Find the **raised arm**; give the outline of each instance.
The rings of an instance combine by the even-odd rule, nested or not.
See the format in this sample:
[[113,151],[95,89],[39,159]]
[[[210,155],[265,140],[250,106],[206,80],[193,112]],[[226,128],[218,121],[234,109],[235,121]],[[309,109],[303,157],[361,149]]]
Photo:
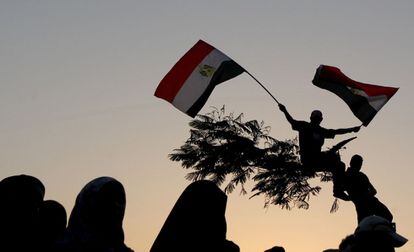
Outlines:
[[286,108],[283,104],[279,104],[279,108],[284,114],[286,118],[291,125],[294,125],[296,121],[288,112]]

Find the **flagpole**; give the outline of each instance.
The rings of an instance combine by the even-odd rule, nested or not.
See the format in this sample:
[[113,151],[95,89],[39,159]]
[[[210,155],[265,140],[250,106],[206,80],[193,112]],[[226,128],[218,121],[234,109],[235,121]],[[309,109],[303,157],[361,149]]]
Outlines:
[[270,92],[264,85],[260,82],[251,74],[246,70],[244,71],[251,77],[266,91],[273,99],[277,104],[281,104],[280,103]]

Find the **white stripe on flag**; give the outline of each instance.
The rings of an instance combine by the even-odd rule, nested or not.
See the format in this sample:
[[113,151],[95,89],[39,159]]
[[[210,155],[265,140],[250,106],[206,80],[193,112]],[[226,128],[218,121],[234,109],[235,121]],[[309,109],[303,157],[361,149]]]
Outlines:
[[215,48],[214,50],[207,55],[193,71],[185,82],[180,89],[174,99],[172,103],[174,106],[183,111],[189,110],[194,103],[199,99],[207,88],[212,78],[213,74],[207,77],[200,74],[200,69],[203,65],[207,65],[213,67],[215,72],[223,61],[231,60],[231,59]]
[[387,96],[385,95],[377,95],[379,96],[375,96],[367,97],[369,104],[377,111],[379,111],[385,104],[388,100]]
[[389,98],[385,95],[372,96],[368,96],[364,91],[359,89],[348,87],[347,88],[353,93],[357,95],[363,96],[363,97],[367,98],[369,105],[377,111],[378,111],[384,106],[388,99]]

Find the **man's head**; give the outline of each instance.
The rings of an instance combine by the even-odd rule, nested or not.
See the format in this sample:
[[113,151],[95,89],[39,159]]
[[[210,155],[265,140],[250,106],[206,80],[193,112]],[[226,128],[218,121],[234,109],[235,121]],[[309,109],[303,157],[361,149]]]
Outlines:
[[357,155],[352,156],[350,163],[350,166],[353,170],[360,171],[362,166],[363,160],[362,156],[355,154]]
[[380,240],[389,244],[393,247],[401,247],[409,240],[404,237],[396,233],[395,223],[392,223],[382,217],[374,215],[372,215],[363,219],[359,224],[354,233],[355,236],[357,237],[365,235],[369,233],[374,234],[378,237],[384,237]]
[[393,252],[396,250],[393,248],[403,246],[408,240],[404,237],[396,233],[395,226],[384,218],[377,216],[373,215],[363,219],[359,224],[357,228],[353,234],[346,237],[340,244],[339,249],[342,252],[365,252],[369,251],[382,252]]
[[323,119],[322,112],[318,110],[313,110],[315,111],[312,111],[310,118],[311,123],[317,125],[319,125],[322,121]]
[[[379,216],[372,215],[365,218],[360,222],[353,235],[348,237],[342,241],[340,247],[340,251],[349,252],[364,252],[368,251],[385,252],[393,252],[396,250],[393,248],[403,246],[408,240],[404,237],[396,233],[394,224]],[[343,241],[347,240],[347,242]]]

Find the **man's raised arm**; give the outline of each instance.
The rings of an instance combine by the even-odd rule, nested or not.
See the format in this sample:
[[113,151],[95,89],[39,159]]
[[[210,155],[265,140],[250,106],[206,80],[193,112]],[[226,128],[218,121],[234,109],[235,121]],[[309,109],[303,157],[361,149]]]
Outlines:
[[279,104],[279,108],[284,114],[286,118],[291,125],[294,125],[296,121],[288,112],[286,108],[283,104]]

